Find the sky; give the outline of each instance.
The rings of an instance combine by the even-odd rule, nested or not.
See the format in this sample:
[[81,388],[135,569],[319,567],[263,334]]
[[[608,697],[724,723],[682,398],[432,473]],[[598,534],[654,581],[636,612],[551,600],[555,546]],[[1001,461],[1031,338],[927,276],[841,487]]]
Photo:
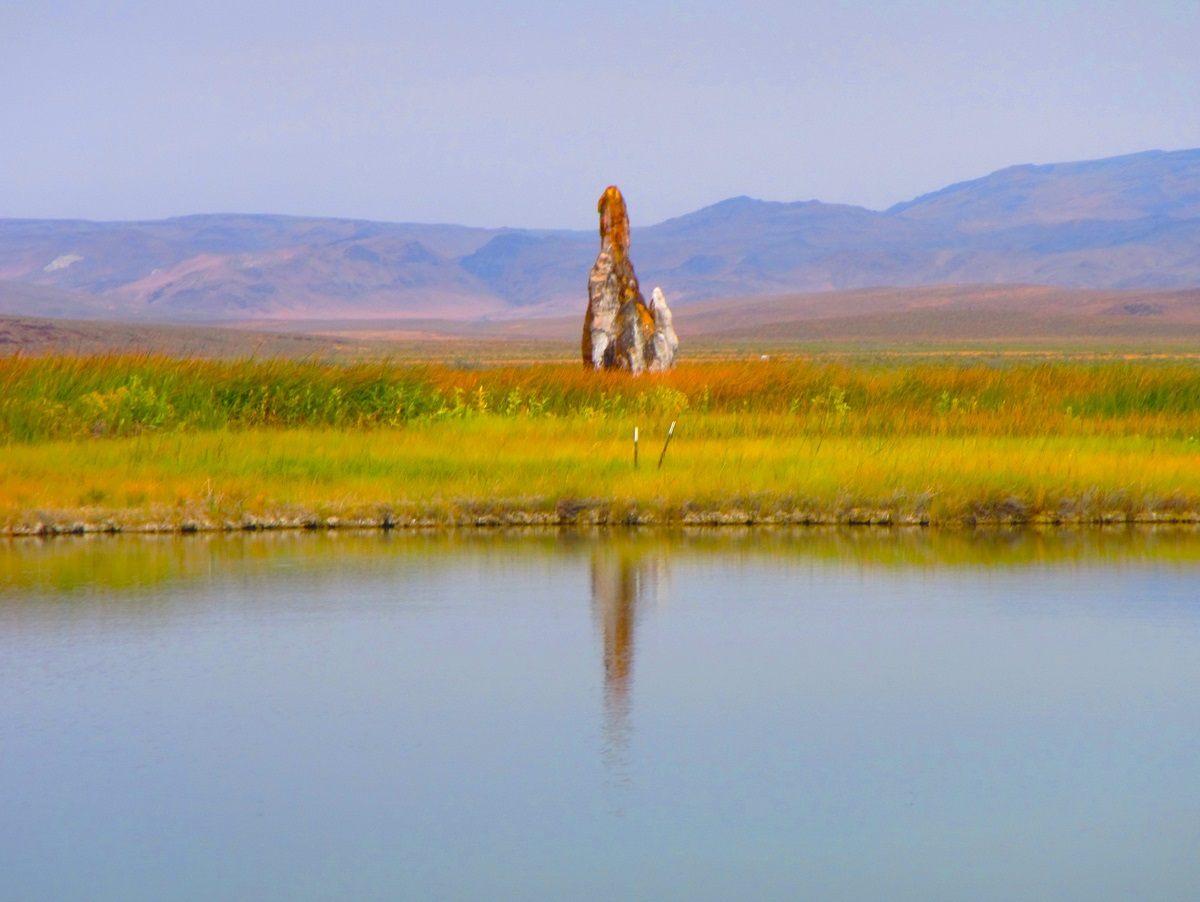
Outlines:
[[0,0],[0,217],[142,219],[207,212],[280,213],[487,226],[593,228],[596,199],[609,182],[622,186],[634,225],[650,224],[738,194],[780,201],[815,199],[879,208],[1017,163],[1088,159],[1146,150],[1200,147],[1200,2],[824,2],[528,2],[371,0],[172,3]]

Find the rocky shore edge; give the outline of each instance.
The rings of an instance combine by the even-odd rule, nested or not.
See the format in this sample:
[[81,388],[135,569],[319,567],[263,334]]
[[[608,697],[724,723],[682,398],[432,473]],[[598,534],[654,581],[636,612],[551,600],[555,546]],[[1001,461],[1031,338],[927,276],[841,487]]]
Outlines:
[[0,537],[8,538],[106,534],[177,534],[298,530],[418,530],[532,527],[661,526],[677,527],[774,526],[948,527],[1005,526],[1174,525],[1200,524],[1200,507],[1182,506],[1175,498],[1141,509],[1108,509],[1091,505],[1065,502],[1052,511],[1031,511],[1016,499],[1003,502],[980,504],[953,516],[938,516],[922,510],[901,511],[884,507],[852,506],[826,511],[797,508],[775,509],[734,506],[716,509],[688,505],[672,510],[647,510],[600,500],[562,500],[551,509],[513,509],[481,511],[468,505],[438,513],[406,513],[383,508],[372,513],[320,514],[308,512],[273,515],[251,514],[212,517],[171,512],[107,513],[87,510],[36,512],[0,524]]

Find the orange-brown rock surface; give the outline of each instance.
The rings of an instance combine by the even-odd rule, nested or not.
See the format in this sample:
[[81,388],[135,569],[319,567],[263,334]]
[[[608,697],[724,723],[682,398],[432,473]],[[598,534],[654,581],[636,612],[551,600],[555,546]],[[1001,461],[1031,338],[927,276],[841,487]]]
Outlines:
[[652,305],[648,305],[642,295],[629,254],[630,239],[628,214],[623,196],[616,186],[609,186],[600,197],[597,208],[600,220],[600,251],[590,273],[588,287],[589,302],[583,328],[581,348],[583,363],[596,369],[618,369],[637,374],[647,369],[658,371],[668,369],[673,365],[678,343],[673,327],[671,314],[661,290],[655,288]]

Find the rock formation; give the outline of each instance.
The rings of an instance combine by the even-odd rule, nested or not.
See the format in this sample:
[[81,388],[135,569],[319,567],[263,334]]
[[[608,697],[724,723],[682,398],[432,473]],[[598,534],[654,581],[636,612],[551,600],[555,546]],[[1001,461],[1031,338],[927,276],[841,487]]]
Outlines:
[[654,323],[651,352],[648,356],[648,368],[652,371],[660,371],[668,369],[673,366],[679,343],[673,324],[673,316],[660,287],[656,287],[652,292],[651,307]]
[[601,248],[590,273],[588,287],[589,303],[584,323],[581,348],[584,365],[599,369],[619,369],[638,374],[645,370],[660,371],[668,369],[673,365],[679,341],[672,326],[672,316],[661,290],[657,287],[652,294],[652,306],[647,305],[641,293],[636,275],[628,254],[630,241],[628,215],[623,197],[616,186],[609,186],[600,197],[597,207],[600,219]]

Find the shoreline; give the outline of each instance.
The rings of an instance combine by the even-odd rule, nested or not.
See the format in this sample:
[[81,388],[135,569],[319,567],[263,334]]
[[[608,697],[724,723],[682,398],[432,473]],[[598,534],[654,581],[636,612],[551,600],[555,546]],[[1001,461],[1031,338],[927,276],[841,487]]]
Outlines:
[[833,512],[786,511],[758,512],[738,508],[716,509],[692,509],[685,512],[653,512],[634,509],[616,510],[614,505],[603,502],[562,502],[553,510],[512,509],[490,513],[338,515],[244,515],[230,520],[199,517],[97,517],[92,513],[64,511],[19,522],[0,525],[0,538],[10,539],[89,535],[175,535],[252,532],[387,531],[448,531],[526,528],[564,529],[577,528],[621,528],[828,527],[972,530],[978,528],[1044,528],[1186,526],[1200,525],[1200,510],[1155,510],[1065,514],[1040,513],[1029,515],[984,512],[943,518],[922,514],[859,507]]

